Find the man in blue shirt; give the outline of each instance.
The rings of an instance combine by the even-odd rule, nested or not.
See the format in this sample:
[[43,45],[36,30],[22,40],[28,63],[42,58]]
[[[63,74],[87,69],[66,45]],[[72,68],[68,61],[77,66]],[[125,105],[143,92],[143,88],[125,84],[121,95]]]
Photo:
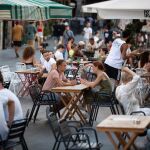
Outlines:
[[35,25],[34,27],[34,22],[30,22],[27,26],[26,28],[26,32],[27,44],[33,47],[34,49],[35,41],[35,36],[37,32]]

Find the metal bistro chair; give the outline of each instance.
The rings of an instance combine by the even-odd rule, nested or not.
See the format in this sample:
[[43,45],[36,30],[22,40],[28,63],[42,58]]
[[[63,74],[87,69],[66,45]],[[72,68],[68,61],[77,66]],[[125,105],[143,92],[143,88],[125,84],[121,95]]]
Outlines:
[[[35,85],[31,85],[29,88],[29,92],[32,99],[33,103],[32,109],[29,117],[29,122],[32,118],[33,114],[34,114],[34,122],[35,122],[39,109],[41,105],[46,105],[51,106],[49,107],[56,111],[60,117],[59,109],[58,111],[57,107],[58,108],[57,106],[58,102],[56,100],[54,93],[53,93],[49,91],[42,91],[40,86],[37,84],[33,84]],[[35,114],[33,113],[35,112]]]
[[83,54],[89,58],[90,57],[94,57],[94,52],[86,51],[82,52],[85,53]]
[[72,68],[74,69],[70,68],[66,69],[65,74],[66,78],[71,79],[71,80],[75,79],[78,73],[79,69],[79,67],[77,68]]
[[[118,101],[119,110],[120,110],[119,114],[125,115],[126,114],[124,108],[122,104]],[[131,112],[130,115],[140,115],[140,114],[144,116],[146,116],[146,114],[142,111],[133,111],[135,112]],[[140,134],[139,133],[139,137],[146,136],[147,134],[147,127],[144,132]],[[124,133],[123,132],[122,136],[124,139],[128,138],[128,135]],[[121,144],[120,146],[120,142],[118,145],[118,148],[120,148]],[[137,148],[133,145],[135,149]]]
[[[112,114],[116,114],[116,112],[115,105],[117,108],[116,104],[117,105],[115,101],[114,102],[114,97],[111,95],[105,94],[107,93],[97,92],[95,96],[94,98],[93,96],[93,102],[91,104],[91,109],[89,121],[89,125],[93,126],[93,122],[96,121],[98,113],[100,107],[109,107],[111,111]],[[101,99],[101,97],[105,97],[105,99]],[[118,107],[117,110],[118,112]]]
[[6,141],[3,144],[3,146],[4,150],[9,150],[9,149],[19,145],[21,145],[23,150],[28,150],[28,148],[24,137],[24,133],[27,126],[29,113],[29,109],[28,108],[26,115],[24,119],[17,120],[13,122],[9,130],[8,136]]
[[[55,113],[53,112],[49,112],[48,117],[48,121],[50,126],[52,130],[52,132],[55,138],[55,142],[52,149],[55,150],[55,149],[58,150],[60,146],[61,143],[63,143],[66,149],[67,147],[68,138],[72,135],[71,134],[75,132],[75,133],[77,132],[77,128],[81,127],[81,123],[76,121],[68,121],[70,122],[70,126],[69,123],[65,120],[63,120],[59,121]],[[73,130],[70,129],[72,128]]]
[[5,88],[9,88],[10,83],[11,79],[12,73],[10,70],[10,67],[7,65],[3,65],[5,66],[1,66],[0,69],[1,72],[3,76],[4,80],[4,86]]
[[[100,150],[102,146],[101,142],[100,144],[99,142],[96,130],[92,128],[88,127],[80,127],[82,128],[78,129],[78,132],[73,134],[72,133],[72,137],[69,138],[69,141],[67,146],[67,150]],[[73,140],[72,139],[73,136]]]
[[[91,128],[86,128],[82,127],[80,122],[74,121],[69,121],[63,120],[59,122],[55,113],[51,112],[50,112],[48,116],[49,123],[53,133],[56,141],[55,142],[53,148],[53,150],[57,149],[58,150],[60,146],[60,143],[63,143],[66,149],[67,150],[87,150],[93,149],[98,150],[102,146],[101,143],[98,143],[98,139],[97,134],[95,130]],[[93,133],[93,135],[90,139],[91,133]],[[90,134],[88,134],[89,132]],[[92,142],[91,140],[92,138]],[[88,133],[87,132],[88,130]]]

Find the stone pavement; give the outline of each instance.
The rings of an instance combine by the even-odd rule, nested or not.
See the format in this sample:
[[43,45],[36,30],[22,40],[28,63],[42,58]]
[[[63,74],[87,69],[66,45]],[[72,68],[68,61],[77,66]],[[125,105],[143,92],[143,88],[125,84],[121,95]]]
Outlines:
[[[25,133],[25,139],[26,139],[29,150],[34,150],[32,149],[39,150],[52,150],[52,147],[54,143],[54,138],[48,124],[46,117],[45,108],[47,107],[43,106],[42,106],[37,117],[36,123],[31,122],[27,128],[27,129]],[[9,65],[11,69],[11,71],[15,71],[15,66],[16,62],[20,61],[20,58],[15,58],[15,54],[13,50],[14,49],[9,49],[5,50],[0,50],[0,66],[5,65]],[[98,136],[100,141],[103,145],[102,150],[113,150],[113,146],[112,145],[104,133],[98,133]],[[32,101],[30,97],[28,96],[25,97],[20,99],[23,109],[24,113],[24,115],[28,108],[29,109],[31,110],[32,106]],[[106,108],[101,108],[98,115],[98,118],[94,125],[95,126],[102,120],[108,116],[109,114],[110,116],[110,110]],[[46,49],[50,49],[52,47],[54,47],[54,44],[53,40],[49,40],[48,43],[49,43],[49,47]],[[36,57],[39,58],[40,54],[38,50],[36,50]],[[24,47],[23,46],[19,52],[19,53],[21,57],[22,53]],[[64,150],[63,145],[61,145],[60,150]],[[17,150],[21,150],[22,149],[21,147],[17,147]],[[82,37],[78,37],[78,41],[80,38]]]

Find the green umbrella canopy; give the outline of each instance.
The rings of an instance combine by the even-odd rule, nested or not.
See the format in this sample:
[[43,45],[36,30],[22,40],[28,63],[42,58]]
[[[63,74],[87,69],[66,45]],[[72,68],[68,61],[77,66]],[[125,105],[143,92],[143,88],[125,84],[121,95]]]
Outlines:
[[72,16],[72,8],[68,6],[58,3],[54,2],[55,1],[45,0],[26,0],[29,2],[33,3],[38,6],[46,9],[45,10],[46,19],[50,19],[53,18],[51,19],[58,18],[71,18]]
[[0,3],[0,20],[44,20],[56,18],[71,18],[72,16],[72,8],[55,2],[47,0],[1,0]]
[[41,13],[41,8],[38,7],[33,4],[28,2],[29,1],[23,0],[1,0],[0,3],[0,19],[3,20],[36,20],[43,19],[44,15],[43,17]]

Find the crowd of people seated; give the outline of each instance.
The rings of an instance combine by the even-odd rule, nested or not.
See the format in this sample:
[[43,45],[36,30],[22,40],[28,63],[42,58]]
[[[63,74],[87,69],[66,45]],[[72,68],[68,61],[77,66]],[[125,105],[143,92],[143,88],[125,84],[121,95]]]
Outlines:
[[[58,44],[55,52],[50,51],[45,49],[42,44],[39,46],[41,54],[39,61],[35,56],[35,49],[31,46],[25,47],[21,61],[21,62],[25,64],[28,69],[36,67],[40,70],[39,81],[44,73],[47,73],[47,76],[44,81],[42,89],[44,91],[48,91],[55,87],[62,86],[73,86],[77,84],[77,80],[70,80],[66,78],[64,73],[66,69],[68,64],[73,60],[83,59],[88,61],[89,57],[86,53],[87,52],[93,53],[93,57],[97,60],[87,65],[92,68],[91,71],[96,77],[93,81],[89,81],[85,78],[80,77],[80,83],[86,85],[90,88],[84,92],[84,104],[88,107],[86,111],[90,111],[90,104],[93,100],[97,93],[104,93],[111,97],[113,91],[116,89],[116,97],[119,102],[123,105],[126,114],[130,114],[133,111],[137,111],[139,110],[145,112],[146,115],[150,115],[150,108],[140,108],[139,100],[135,97],[135,91],[140,81],[141,77],[131,70],[131,67],[133,67],[133,63],[132,61],[136,56],[137,51],[130,51],[131,46],[128,41],[130,35],[130,31],[123,31],[122,37],[117,35],[111,44],[111,48],[103,47],[104,43],[109,43],[106,30],[105,35],[106,41],[99,39],[99,32],[97,32],[93,38],[92,36],[92,30],[89,22],[84,29],[84,41],[80,41],[76,45],[74,35],[67,24],[66,29],[64,32],[64,43]],[[0,134],[4,140],[6,139],[9,127],[13,120],[17,120],[22,118],[23,116],[21,105],[19,100],[10,90],[4,89],[3,84],[3,78],[0,72],[0,116],[1,120],[0,127]],[[150,72],[150,52],[143,52],[138,63],[138,67],[145,69],[146,72]],[[64,94],[55,94],[56,100],[61,103],[60,97],[64,95],[69,102],[69,98]],[[107,97],[101,96],[100,100],[105,101]],[[128,61],[130,69],[125,66]]]

